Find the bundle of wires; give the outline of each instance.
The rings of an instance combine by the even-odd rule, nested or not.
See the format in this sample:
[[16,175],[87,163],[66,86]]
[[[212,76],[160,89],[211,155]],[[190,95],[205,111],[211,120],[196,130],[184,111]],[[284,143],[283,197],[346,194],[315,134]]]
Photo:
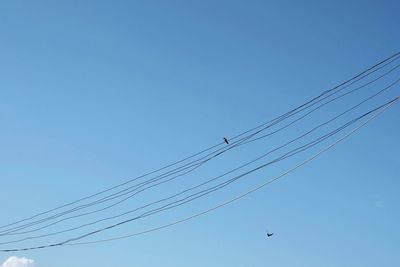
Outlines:
[[[245,131],[231,138],[229,144],[222,142],[209,147],[177,161],[104,190],[9,223],[0,226],[0,251],[6,252],[102,242],[133,236],[157,230],[183,222],[221,207],[245,196],[284,176],[313,159],[356,131],[398,101],[398,97],[388,99],[385,95],[399,84],[400,53],[396,53],[344,82],[325,91],[283,114]],[[140,222],[159,215],[161,220],[169,215],[177,213],[182,206],[191,214],[185,218],[131,234],[115,237],[113,230],[135,222]],[[254,187],[254,183],[258,179],[250,179],[257,173],[264,173],[272,167],[276,170],[285,166],[288,160],[299,160],[302,156],[305,160],[281,174]],[[202,200],[213,200],[212,195],[231,196],[230,200],[194,214],[191,207],[196,208],[195,204]],[[97,240],[86,240],[91,237],[95,237],[105,232],[111,234],[109,238]],[[253,188],[232,198],[231,192],[243,188]],[[216,167],[223,168],[228,165],[228,168],[210,177],[210,173],[215,173]],[[222,160],[229,164],[220,164]],[[313,157],[308,155],[314,151]],[[326,147],[327,142],[332,143]],[[325,145],[325,150],[320,148]]]

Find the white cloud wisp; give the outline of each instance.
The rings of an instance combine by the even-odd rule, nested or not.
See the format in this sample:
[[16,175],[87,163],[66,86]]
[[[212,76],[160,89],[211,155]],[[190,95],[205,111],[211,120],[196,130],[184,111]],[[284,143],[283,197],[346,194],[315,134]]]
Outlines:
[[34,267],[35,265],[35,264],[34,260],[25,258],[24,257],[20,258],[15,256],[11,256],[13,257],[9,257],[4,263],[0,265],[0,267]]

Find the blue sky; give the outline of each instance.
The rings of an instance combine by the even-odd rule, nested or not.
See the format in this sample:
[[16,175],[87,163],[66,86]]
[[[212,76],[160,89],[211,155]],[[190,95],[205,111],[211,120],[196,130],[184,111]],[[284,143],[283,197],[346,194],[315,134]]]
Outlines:
[[[232,136],[279,114],[350,77],[380,60],[399,51],[399,1],[33,1],[6,0],[0,3],[0,120],[2,124],[0,134],[1,224],[14,220],[97,191],[171,162],[222,140],[222,136]],[[284,266],[399,266],[400,222],[399,169],[398,116],[400,109],[397,105],[352,138],[309,165],[275,184],[224,209],[181,225],[137,238],[91,246],[71,247],[0,255],[0,264],[12,255],[34,259],[37,267],[102,266]],[[140,225],[131,224],[113,233],[135,232]],[[258,173],[258,179],[273,175],[281,169],[271,169]],[[221,199],[212,198],[194,207],[199,210]],[[380,101],[399,95],[398,85]],[[239,184],[233,191],[222,194],[221,200],[242,190]],[[267,229],[275,233],[274,238],[267,240],[264,235]],[[214,171],[205,169],[203,175],[212,175]],[[185,208],[182,215],[193,211]]]

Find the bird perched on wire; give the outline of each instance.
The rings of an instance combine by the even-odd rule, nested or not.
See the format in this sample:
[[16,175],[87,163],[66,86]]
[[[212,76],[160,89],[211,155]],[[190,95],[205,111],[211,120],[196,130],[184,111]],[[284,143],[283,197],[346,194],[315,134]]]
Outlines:
[[229,144],[229,140],[228,142],[227,138],[223,137],[225,143],[228,144]]

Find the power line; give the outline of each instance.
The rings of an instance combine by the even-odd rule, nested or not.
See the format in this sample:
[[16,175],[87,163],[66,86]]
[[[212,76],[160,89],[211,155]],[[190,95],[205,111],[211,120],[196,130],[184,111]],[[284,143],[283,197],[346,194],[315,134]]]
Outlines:
[[[192,171],[211,159],[235,147],[264,138],[285,128],[298,121],[322,106],[359,89],[385,76],[398,67],[398,65],[386,73],[362,86],[333,99],[321,105],[294,121],[284,127],[279,129],[272,133],[260,137],[256,139],[248,140],[249,139],[265,129],[264,128],[238,141],[241,141],[228,148],[224,148],[216,154],[210,158],[202,161],[198,164],[199,159],[190,165],[184,165],[185,168],[179,169],[171,173],[174,174],[190,169],[174,177],[175,178],[182,176]],[[311,102],[329,93],[343,85],[350,85],[362,78],[367,76],[381,68],[397,60],[399,53],[397,53],[357,75],[351,79],[331,89],[327,90],[311,100],[287,113],[284,114],[268,122],[279,122],[287,118],[287,114],[293,115],[294,111],[302,111],[306,108],[308,108],[333,95],[332,94],[313,103]],[[138,185],[135,185],[128,188],[96,201],[88,204],[82,205],[76,208],[45,218],[41,220],[2,231],[1,235],[5,235],[17,231],[57,218],[84,208],[99,204],[123,196],[132,192],[129,190]],[[46,212],[38,214],[20,221],[0,227],[1,228],[14,225],[18,223],[32,219],[58,209],[59,209],[76,203],[84,199],[82,199],[60,206]],[[146,181],[139,184],[139,187],[159,180],[160,179],[170,176],[171,172],[166,174],[162,174],[153,178],[149,181]],[[117,187],[124,186],[126,182],[110,189],[107,191],[110,191]],[[247,131],[243,133],[246,133],[252,130],[261,127],[259,126]],[[144,176],[139,177],[128,181],[131,182]],[[343,87],[333,93],[339,92],[344,89]],[[236,138],[243,135],[242,133],[232,139]],[[97,193],[100,194],[106,192],[107,190]],[[311,103],[313,104],[307,107],[307,103]],[[373,69],[378,66],[381,66],[377,69]],[[93,197],[95,195],[92,195],[87,198]],[[198,153],[191,156],[198,155]],[[267,124],[261,124],[265,126]],[[185,159],[179,162],[186,160],[186,157]],[[269,125],[268,128],[272,125]]]
[[265,182],[258,186],[236,197],[211,208],[204,211],[174,222],[144,231],[132,234],[108,239],[86,242],[80,242],[70,243],[75,241],[102,231],[107,230],[122,224],[124,222],[101,229],[76,238],[69,239],[63,242],[53,244],[34,247],[11,249],[4,249],[0,250],[0,251],[5,252],[9,252],[22,251],[46,248],[67,245],[74,245],[91,244],[121,239],[135,236],[163,229],[195,218],[215,210],[223,207],[229,204],[255,192],[268,185],[278,180],[304,165],[313,160],[322,154],[335,146],[353,134],[386,110],[399,100],[399,96],[391,101],[381,106],[383,109],[369,118],[364,122],[355,128],[339,139],[329,145],[301,163],[297,165],[293,168],[274,178]]
[[[173,197],[180,195],[186,192],[194,189],[220,178],[249,165],[284,147],[300,139],[314,131],[319,128],[333,121],[351,111],[387,90],[396,84],[400,81],[400,78],[382,89],[366,98],[361,101],[355,105],[349,108],[330,119],[318,125],[309,131],[293,139],[278,147],[267,152],[253,160],[220,175],[215,178],[208,180],[196,186],[185,190],[180,193],[173,195]],[[110,207],[114,206],[136,195],[141,192],[169,181],[170,180],[175,178],[174,176],[166,181],[161,182],[147,187],[111,205],[104,208],[89,212],[85,213],[64,218],[57,221],[35,229],[27,231],[19,232],[9,232],[1,235],[5,236],[8,235],[18,235],[30,233],[38,231],[49,227],[64,221],[71,219],[76,218],[95,213],[101,211],[105,210]],[[93,225],[95,223],[89,223],[76,227],[70,228],[66,230],[56,232],[52,234],[41,235],[33,238],[35,238],[57,234],[66,232],[74,230],[81,228],[85,226]],[[116,216],[108,217],[110,218],[114,218],[122,216],[132,212],[132,211],[128,212],[125,212],[120,215]],[[94,222],[101,222],[107,219],[101,219]],[[170,197],[162,200],[168,200],[172,198]],[[21,239],[17,241],[23,241],[28,239]],[[4,243],[0,243],[0,245],[10,243],[6,242]],[[370,113],[367,113],[362,116],[368,115]],[[157,201],[154,203],[158,203],[162,201]],[[137,209],[133,210],[136,211]]]

